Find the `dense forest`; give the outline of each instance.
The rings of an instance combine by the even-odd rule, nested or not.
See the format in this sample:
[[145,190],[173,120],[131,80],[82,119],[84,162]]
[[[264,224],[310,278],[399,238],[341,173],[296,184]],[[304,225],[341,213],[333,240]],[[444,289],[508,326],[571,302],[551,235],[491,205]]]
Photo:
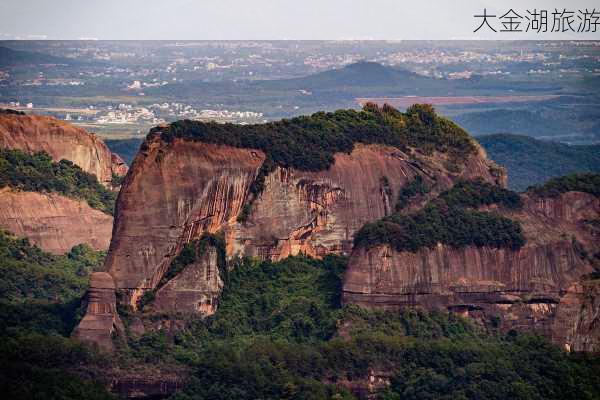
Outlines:
[[166,128],[155,128],[149,135],[158,134],[167,142],[178,138],[230,145],[236,147],[259,149],[265,152],[275,165],[303,170],[316,171],[327,169],[334,161],[334,154],[338,152],[350,153],[355,143],[379,143],[405,149],[409,146],[419,148],[426,152],[437,151],[449,151],[457,157],[473,151],[476,147],[468,134],[452,122],[437,115],[430,105],[414,105],[404,113],[386,105],[381,108],[373,104],[367,104],[362,111],[348,110],[339,110],[335,112],[319,112],[309,116],[303,116],[264,124],[244,125],[209,123],[187,120],[174,122]]
[[[597,359],[567,354],[544,339],[514,332],[506,334],[490,331],[452,314],[414,310],[402,312],[370,311],[341,304],[341,280],[346,264],[346,258],[331,256],[317,260],[301,256],[288,258],[280,262],[263,262],[247,259],[234,260],[228,273],[217,313],[203,320],[188,317],[185,328],[174,333],[166,330],[150,331],[139,337],[131,334],[118,340],[119,352],[115,355],[101,355],[67,337],[80,317],[82,288],[72,291],[59,288],[71,286],[69,280],[58,280],[42,302],[20,298],[3,299],[0,356],[0,389],[9,399],[109,399],[103,377],[114,368],[147,368],[187,371],[184,389],[173,395],[172,399],[356,399],[345,385],[367,379],[370,370],[390,378],[391,386],[379,394],[380,399],[434,399],[441,398],[480,399],[594,399],[600,396],[600,365]],[[19,281],[18,274],[23,270],[15,264],[26,254],[26,261],[51,269],[54,263],[65,263],[65,271],[78,279],[97,266],[97,259],[80,249],[67,256],[53,258],[21,240],[5,235],[1,262],[14,269],[11,280]],[[135,316],[150,321],[167,317],[148,312],[134,313],[121,307],[121,316],[127,327]],[[54,292],[71,293],[63,298],[55,298]]]
[[58,162],[54,162],[49,154],[42,152],[31,154],[26,153],[20,150],[0,149],[0,188],[8,186],[19,190],[42,192],[56,192],[72,198],[84,200],[92,207],[112,215],[116,198],[116,193],[112,192],[99,183],[95,175],[86,172],[70,161],[62,159]]
[[424,184],[419,177],[401,189],[399,194],[396,212],[378,221],[366,224],[356,233],[354,241],[355,246],[371,247],[380,244],[389,244],[398,251],[415,251],[424,247],[432,247],[438,243],[442,243],[457,247],[464,247],[470,245],[480,246],[503,247],[515,249],[526,243],[520,224],[496,213],[476,211],[478,206],[496,204],[513,209],[521,207],[521,200],[518,194],[498,186],[480,181],[460,181],[449,190],[442,193],[435,199],[431,201],[420,211],[407,215],[400,212],[411,197],[422,192]]
[[77,245],[65,256],[54,256],[30,245],[27,239],[20,239],[0,230],[0,269],[2,277],[0,291],[0,390],[4,399],[107,399],[112,398],[100,381],[100,370],[109,361],[93,350],[68,338],[83,314],[82,298],[87,288],[89,272],[100,269],[105,256],[104,252],[97,252],[84,245]]

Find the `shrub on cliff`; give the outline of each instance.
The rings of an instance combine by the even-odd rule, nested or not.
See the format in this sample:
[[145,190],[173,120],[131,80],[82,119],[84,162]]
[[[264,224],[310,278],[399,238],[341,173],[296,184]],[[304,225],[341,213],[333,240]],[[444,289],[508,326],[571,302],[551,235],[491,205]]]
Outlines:
[[[520,224],[496,213],[476,211],[476,208],[483,205],[498,204],[507,208],[518,208],[522,205],[519,195],[501,187],[480,181],[460,181],[451,189],[441,194],[434,200],[428,203],[423,210],[410,215],[396,213],[374,222],[365,224],[356,234],[354,240],[355,246],[371,247],[380,244],[388,244],[398,251],[416,251],[424,247],[434,247],[438,242],[459,248],[471,245],[516,249],[521,247],[525,241]],[[400,210],[408,200],[406,192],[403,188],[400,193]],[[413,192],[411,187],[409,195]]]
[[116,198],[116,194],[106,189],[103,185],[99,183],[95,175],[87,173],[70,161],[62,160],[57,163],[45,152],[40,152],[33,154],[29,154],[20,150],[0,149],[0,188],[8,186],[19,190],[41,192],[56,192],[66,196],[87,201],[90,206],[112,215]]

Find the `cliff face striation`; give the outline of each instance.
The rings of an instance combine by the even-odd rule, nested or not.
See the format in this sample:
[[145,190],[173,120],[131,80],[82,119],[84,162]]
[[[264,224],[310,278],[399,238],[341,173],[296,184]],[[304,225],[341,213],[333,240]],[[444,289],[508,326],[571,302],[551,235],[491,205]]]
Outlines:
[[26,237],[34,244],[46,251],[55,254],[65,254],[76,244],[86,243],[96,250],[104,250],[108,248],[112,229],[113,217],[91,207],[84,201],[73,199],[53,193],[45,193],[18,191],[3,187],[0,191],[0,227],[20,237]]
[[24,115],[17,113],[0,112],[0,148],[19,149],[30,153],[44,151],[51,155],[56,162],[62,159],[69,160],[87,172],[96,175],[99,181],[107,186],[111,185],[112,175],[124,176],[128,168],[124,161],[116,154],[112,153],[101,139],[83,129],[74,126],[68,123],[52,117],[33,115]]
[[[301,252],[318,258],[331,253],[351,256],[344,282],[343,302],[374,308],[394,309],[417,306],[458,312],[505,330],[516,328],[537,331],[576,351],[595,347],[597,301],[583,293],[596,293],[587,286],[576,286],[583,275],[594,272],[592,256],[598,252],[598,232],[596,228],[600,207],[597,194],[573,190],[562,191],[559,196],[544,196],[532,191],[520,196],[504,189],[507,177],[466,134],[452,124],[418,107],[403,114],[393,110],[342,111],[268,124],[244,127],[183,121],[154,129],[148,136],[125,179],[116,206],[113,234],[105,265],[126,304],[162,313],[214,314],[223,284],[217,249],[209,244],[192,262],[182,264],[177,260],[189,245],[209,235],[223,238],[224,259],[246,256],[275,261]],[[400,249],[398,243],[363,244],[355,239],[374,239],[388,231],[410,243],[427,243],[417,248]],[[474,206],[463,194],[451,194],[456,186],[478,198]],[[426,228],[419,232],[409,230],[422,223]],[[460,182],[478,182],[471,189]],[[456,226],[466,224],[462,232]]]
[[[206,233],[221,233],[225,239],[227,257],[246,256],[277,260],[302,252],[317,257],[330,253],[349,254],[352,248],[353,235],[362,225],[391,213],[394,207],[393,193],[420,174],[433,186],[432,193],[446,189],[459,179],[480,178],[490,183],[502,184],[506,181],[502,170],[486,159],[484,153],[474,144],[463,154],[459,164],[454,163],[448,151],[435,150],[426,152],[414,146],[356,143],[346,152],[332,152],[332,164],[323,169],[309,170],[275,163],[272,168],[264,168],[273,156],[259,149],[228,145],[179,135],[174,137],[165,136],[166,128],[162,128],[149,135],[124,182],[116,207],[114,232],[105,266],[115,279],[117,288],[128,292],[131,304],[135,305],[145,291],[155,289],[184,245]],[[156,304],[164,311],[181,309],[167,293],[170,289],[185,284],[176,280],[159,290]],[[206,291],[207,298],[220,291],[220,282],[214,281]],[[259,180],[263,190],[254,190]],[[214,126],[216,136],[221,127]]]
[[526,242],[520,249],[468,246],[459,248],[439,243],[435,246],[421,248],[416,251],[398,251],[388,244],[369,246],[359,246],[353,251],[344,280],[344,302],[371,308],[395,309],[418,306],[428,309],[441,309],[453,311],[484,321],[492,320],[501,330],[518,329],[537,332],[551,338],[568,349],[578,351],[598,350],[597,344],[599,329],[597,322],[598,308],[597,290],[589,283],[579,281],[582,276],[594,271],[589,255],[599,252],[598,232],[589,228],[589,221],[597,220],[600,215],[600,199],[592,194],[572,191],[553,198],[540,197],[530,192],[522,196],[523,206],[519,211],[495,206],[483,207],[521,223]]

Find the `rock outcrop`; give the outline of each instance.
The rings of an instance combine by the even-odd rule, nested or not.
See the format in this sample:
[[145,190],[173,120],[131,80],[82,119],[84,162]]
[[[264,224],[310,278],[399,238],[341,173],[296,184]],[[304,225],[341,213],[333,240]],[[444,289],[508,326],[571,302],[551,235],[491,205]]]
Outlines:
[[0,116],[0,148],[18,149],[28,152],[46,151],[56,161],[63,159],[69,160],[87,172],[96,175],[99,181],[107,186],[111,185],[112,175],[124,176],[128,168],[124,161],[116,154],[112,153],[100,138],[82,129],[52,117],[33,115],[25,115],[2,112]]
[[220,293],[223,287],[223,282],[220,276],[218,261],[218,250],[212,246],[208,246],[206,250],[198,256],[198,260],[187,266],[177,275],[158,290],[152,303],[152,309],[157,312],[172,312],[186,314],[199,314],[205,316],[212,315],[216,311]]
[[20,237],[27,237],[31,242],[46,251],[55,254],[63,254],[71,250],[74,245],[85,243],[97,250],[106,250],[109,246],[112,229],[113,220],[111,216],[89,206],[86,201],[73,199],[54,193],[46,193],[15,191],[9,188],[2,188],[0,192],[0,227]]
[[249,197],[249,191],[265,158],[262,151],[179,139],[164,143],[159,135],[150,135],[138,154],[125,180],[117,203],[113,236],[106,264],[107,269],[115,279],[117,288],[127,291],[133,306],[144,292],[155,288],[173,259],[185,244],[207,232],[222,232],[226,240],[228,257],[239,255],[278,260],[301,252],[318,257],[328,253],[349,254],[354,233],[365,223],[382,217],[392,212],[393,204],[389,193],[395,193],[418,174],[434,182],[437,190],[447,189],[457,179],[479,177],[489,182],[503,183],[505,178],[500,169],[486,159],[482,152],[470,154],[457,172],[446,169],[448,154],[442,153],[424,154],[415,149],[409,154],[389,146],[356,144],[352,153],[335,153],[335,162],[328,170],[313,172],[278,167],[266,176],[263,190],[253,203],[251,212],[246,221],[239,223],[238,218]]
[[552,340],[564,346],[565,350],[570,351],[600,352],[600,280],[595,280],[584,280],[572,284],[568,289],[566,293],[561,299],[558,305],[552,329]]
[[532,195],[523,195],[524,207],[519,212],[495,208],[497,212],[521,222],[527,241],[526,245],[518,250],[478,247],[455,248],[440,244],[434,248],[423,248],[416,252],[397,252],[385,244],[369,248],[359,247],[353,251],[344,280],[344,302],[371,308],[395,309],[412,306],[453,311],[482,320],[494,320],[502,330],[517,329],[535,331],[575,350],[589,350],[597,341],[599,332],[597,324],[598,298],[590,295],[593,291],[588,288],[586,297],[579,281],[582,276],[593,271],[588,255],[599,251],[598,240],[594,232],[586,228],[586,221],[598,219],[600,215],[600,199],[590,194],[578,192],[567,192],[556,198],[542,198]]
[[119,333],[124,334],[124,328],[117,312],[116,305],[115,285],[111,275],[105,272],[95,272],[90,275],[90,282],[87,297],[87,309],[84,317],[74,331],[72,336],[80,340],[97,345],[103,349],[110,352],[114,351],[113,336]]

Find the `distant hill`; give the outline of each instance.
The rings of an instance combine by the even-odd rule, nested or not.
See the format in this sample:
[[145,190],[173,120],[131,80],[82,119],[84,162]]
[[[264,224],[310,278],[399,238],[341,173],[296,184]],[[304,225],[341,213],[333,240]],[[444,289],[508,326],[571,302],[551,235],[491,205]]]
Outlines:
[[499,164],[504,166],[508,169],[509,187],[514,190],[523,190],[532,185],[540,184],[553,177],[560,176],[576,172],[600,172],[600,145],[570,145],[554,142],[544,141],[525,136],[510,134],[496,134],[477,137],[477,139],[487,152],[489,157]]
[[68,58],[58,57],[47,54],[34,52],[15,50],[5,47],[0,47],[0,67],[7,67],[34,64],[75,64],[76,61]]
[[[406,70],[389,67],[373,62],[358,62],[339,69],[330,70],[300,78],[275,81],[270,81],[274,84],[285,86],[308,89],[319,89],[323,90],[332,89],[336,89],[342,87],[388,87],[413,85],[419,82],[429,82],[435,80]],[[263,80],[263,84],[267,83]]]

